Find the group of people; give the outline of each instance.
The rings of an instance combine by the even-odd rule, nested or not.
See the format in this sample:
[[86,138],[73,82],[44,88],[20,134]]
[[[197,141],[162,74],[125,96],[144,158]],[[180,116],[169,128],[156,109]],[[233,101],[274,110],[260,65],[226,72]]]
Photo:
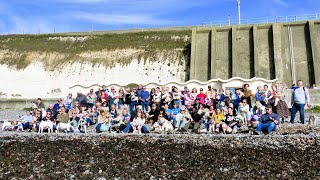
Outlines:
[[[25,116],[21,116],[23,129],[36,130],[40,121],[52,121],[55,125],[55,129],[58,123],[85,122],[85,126],[90,127],[95,127],[96,132],[109,132],[128,133],[133,132],[146,133],[164,130],[162,127],[166,126],[167,130],[172,126],[172,131],[186,131],[189,129],[194,132],[237,133],[240,127],[249,127],[255,129],[256,134],[271,133],[276,130],[278,125],[286,118],[291,116],[291,123],[294,123],[295,116],[298,110],[300,113],[300,122],[304,124],[304,109],[306,104],[310,105],[310,100],[308,89],[303,86],[303,82],[299,80],[296,87],[293,87],[292,94],[292,108],[290,112],[282,94],[274,84],[270,89],[268,85],[258,86],[256,92],[253,93],[248,84],[244,84],[242,88],[238,88],[234,92],[222,89],[216,90],[209,85],[207,90],[194,88],[190,89],[187,87],[180,91],[177,87],[156,87],[148,91],[145,86],[140,85],[136,88],[116,89],[112,86],[109,91],[105,85],[95,91],[92,88],[86,95],[79,91],[74,99],[71,93],[67,95],[64,99],[58,99],[57,104],[50,104],[46,109],[40,97],[33,105],[33,112],[27,111]],[[78,130],[77,126],[73,127]]]

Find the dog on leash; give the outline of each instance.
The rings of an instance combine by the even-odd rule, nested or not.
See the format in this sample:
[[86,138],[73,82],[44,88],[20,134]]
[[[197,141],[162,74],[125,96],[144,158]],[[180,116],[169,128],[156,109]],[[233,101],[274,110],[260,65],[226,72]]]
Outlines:
[[53,130],[53,122],[51,120],[47,120],[45,121],[41,121],[39,125],[39,128],[38,133],[43,133],[43,131],[47,126],[48,130],[48,134],[50,131],[52,134]]
[[73,133],[73,128],[71,124],[69,123],[60,123],[62,122],[58,123],[57,127],[57,131],[56,132],[60,131],[67,132],[71,132],[72,131]]
[[161,126],[161,131],[164,132],[173,131],[174,130],[173,126],[170,121],[162,117],[163,118],[159,118],[161,119],[159,120],[162,125]]

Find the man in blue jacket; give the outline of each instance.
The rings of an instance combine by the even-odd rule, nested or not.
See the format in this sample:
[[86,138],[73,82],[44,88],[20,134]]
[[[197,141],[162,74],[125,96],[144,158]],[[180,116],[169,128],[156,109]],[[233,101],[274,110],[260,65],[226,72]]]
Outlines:
[[261,131],[263,130],[267,130],[268,135],[269,134],[276,130],[277,126],[278,124],[279,126],[279,119],[278,115],[272,112],[272,106],[270,105],[269,104],[266,108],[266,113],[262,115],[260,119],[259,120],[258,127],[257,125],[256,133],[260,135],[262,134]]
[[150,93],[147,91],[145,86],[143,86],[141,93],[140,91],[139,100],[141,101],[142,109],[144,112],[148,112],[149,108],[147,107],[149,107]]

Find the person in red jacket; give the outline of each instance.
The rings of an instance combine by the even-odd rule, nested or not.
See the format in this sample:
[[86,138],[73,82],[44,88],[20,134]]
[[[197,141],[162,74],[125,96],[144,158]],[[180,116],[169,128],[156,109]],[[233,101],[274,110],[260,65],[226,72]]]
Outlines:
[[200,88],[200,95],[199,93],[196,97],[196,99],[199,99],[201,104],[205,105],[206,94],[203,92],[203,88]]

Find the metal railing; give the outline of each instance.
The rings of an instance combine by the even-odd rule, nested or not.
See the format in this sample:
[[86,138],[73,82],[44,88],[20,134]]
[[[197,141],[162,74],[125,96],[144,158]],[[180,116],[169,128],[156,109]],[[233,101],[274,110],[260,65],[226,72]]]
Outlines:
[[[183,28],[181,27],[188,28],[197,26],[208,27],[217,27],[225,26],[238,25],[238,19],[230,19],[230,17],[225,20],[217,21],[213,21],[210,19],[204,23],[192,22],[188,22],[184,21],[165,24],[137,24],[115,25],[107,25],[101,28],[101,24],[99,29],[94,29],[95,25],[93,24],[89,27],[77,30],[79,32],[95,32],[99,31],[118,30],[126,30],[139,29],[137,30],[164,28],[178,28],[176,27]],[[294,15],[288,16],[266,17],[259,18],[241,19],[241,24],[249,25],[250,24],[258,24],[286,22],[293,22],[311,20],[320,20],[320,13],[314,13],[316,14]],[[37,34],[52,33],[56,33],[75,32],[71,29],[66,29],[60,30],[56,27],[52,27],[52,32],[42,32],[40,27],[37,32],[28,32],[28,29],[23,29],[19,32],[15,32],[9,31],[7,33],[3,32],[1,34],[19,34],[32,33]]]
[[[259,24],[270,23],[289,22],[305,21],[310,20],[320,20],[320,13],[316,13],[314,14],[309,14],[301,15],[295,16],[297,15],[286,16],[268,17],[259,18],[241,19],[241,24]],[[227,20],[225,21],[216,21],[208,22],[201,25],[203,26],[221,26],[236,25],[238,24],[238,20]]]

